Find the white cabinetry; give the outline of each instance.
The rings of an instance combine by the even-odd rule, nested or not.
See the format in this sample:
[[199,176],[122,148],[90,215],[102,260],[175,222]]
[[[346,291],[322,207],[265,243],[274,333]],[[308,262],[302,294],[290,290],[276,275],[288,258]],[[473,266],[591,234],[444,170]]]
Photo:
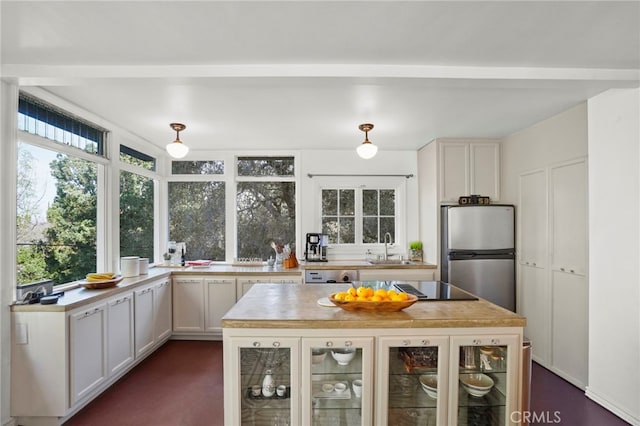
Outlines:
[[158,343],[168,339],[171,335],[172,331],[172,299],[171,280],[166,278],[154,285],[154,339]]
[[[342,329],[341,337],[335,337],[337,330],[305,329],[225,329],[224,363],[230,367],[225,370],[225,424],[248,425],[261,415],[269,419],[286,418],[289,424],[318,425],[346,424],[355,426],[400,424],[461,425],[485,423],[489,418],[494,425],[516,425],[515,418],[509,414],[521,410],[519,383],[520,379],[522,334],[521,328],[412,329],[402,328],[386,329]],[[460,384],[460,374],[486,374],[495,384],[485,397],[470,397]],[[285,398],[251,397],[250,388],[252,384],[260,384],[270,369],[276,384],[284,384],[289,390]],[[427,396],[418,379],[424,374],[437,374],[437,399]],[[349,387],[343,397],[334,392],[324,393],[321,388],[324,383],[346,383]],[[354,352],[354,357],[347,364],[341,365],[332,358],[331,350],[342,351]],[[352,388],[353,380],[362,380],[362,395],[356,398]],[[464,363],[463,353],[472,355]]]
[[107,338],[106,304],[102,303],[69,315],[69,326],[70,334],[69,339],[70,357],[69,361],[70,369],[70,402],[72,406],[97,389],[107,378],[106,350]]
[[116,374],[125,369],[134,361],[134,308],[133,295],[130,293],[118,296],[107,301],[107,351],[108,374],[112,375]]
[[171,299],[170,282],[167,278],[144,286],[134,292],[135,302],[135,344],[136,356],[138,357],[147,353],[160,344],[170,336],[171,328]]
[[439,156],[439,189],[441,202],[457,202],[460,196],[473,194],[489,196],[493,202],[498,201],[500,197],[500,143],[496,141],[439,140],[437,140]]
[[551,193],[551,216],[550,221],[552,238],[550,251],[552,324],[551,333],[552,357],[551,362],[552,370],[581,388],[585,388],[587,384],[588,368],[588,303],[587,254],[587,176],[585,159],[554,166],[550,169]]
[[[13,332],[12,336],[11,415],[17,418],[17,423],[27,425],[60,424],[121,377],[145,356],[171,336],[171,289],[167,273],[143,284],[133,284],[127,291],[120,288],[96,291],[96,301],[68,311],[56,310],[56,306],[44,307],[42,311],[12,311]],[[102,299],[110,291],[115,292],[112,296]],[[73,303],[78,294],[70,296]]]
[[202,333],[204,330],[204,279],[201,277],[173,277],[173,331],[176,333]]
[[550,327],[551,311],[549,301],[550,296],[547,266],[548,230],[548,216],[547,169],[539,169],[519,175],[519,204],[517,209],[518,215],[518,262],[519,266],[517,300],[518,312],[527,318],[527,324],[525,328],[525,334],[534,344],[534,360],[548,366],[550,358]]
[[174,317],[173,322],[173,335],[208,336],[221,336],[221,318],[236,303],[236,279],[233,275],[217,276],[210,275],[204,276],[174,277],[173,298]]
[[154,344],[154,328],[153,318],[154,302],[153,285],[148,285],[134,292],[135,306],[135,352],[137,357],[142,355],[151,349]]
[[236,282],[235,278],[231,278],[213,279],[207,278],[204,280],[205,294],[205,298],[207,309],[205,313],[205,331],[222,335],[221,322],[221,317],[236,303]]
[[262,276],[237,276],[237,301],[255,284],[262,283],[300,284],[304,281],[301,276],[287,275],[266,275]]
[[584,390],[587,383],[588,322],[587,193],[586,159],[579,158],[520,175],[518,218],[519,229],[518,250],[518,312],[528,318],[525,333],[532,341],[533,359]]
[[[456,204],[460,196],[475,194],[490,197],[492,203],[500,202],[501,198],[501,143],[493,139],[435,139],[418,151],[418,166],[419,172],[417,178],[420,215],[420,239],[424,244],[423,255],[424,262],[440,264],[439,248],[440,244],[440,204]],[[439,276],[438,270],[435,276]]]

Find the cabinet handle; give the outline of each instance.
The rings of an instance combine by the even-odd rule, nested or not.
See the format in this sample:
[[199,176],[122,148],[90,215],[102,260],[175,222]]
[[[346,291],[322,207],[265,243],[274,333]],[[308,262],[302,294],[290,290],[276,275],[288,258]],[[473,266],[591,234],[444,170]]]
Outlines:
[[329,341],[327,341],[326,344],[327,347],[331,347],[333,346],[333,342]]
[[91,316],[95,314],[100,311],[100,308],[95,307],[97,308],[92,309],[94,310],[87,311],[83,314],[83,318],[85,318],[89,316]]
[[574,273],[576,272],[572,269],[571,268],[570,273]]
[[563,272],[566,270],[564,269],[566,268],[562,267],[561,266],[560,271],[564,271]]
[[491,344],[494,345],[498,345],[500,344],[500,340],[498,339],[491,339]]
[[534,263],[532,263],[533,266],[537,266],[536,265],[535,261]]
[[421,341],[422,345],[425,346],[429,345],[430,343],[430,341],[426,339],[425,339]]
[[350,347],[352,346],[352,342],[350,341],[346,341],[345,343],[345,347]]
[[403,346],[409,346],[410,344],[410,340],[403,340],[402,342]]
[[253,341],[253,346],[255,347],[259,347],[261,346],[260,342],[255,341],[254,343]]
[[281,343],[278,341],[276,341],[272,343],[273,347],[277,348],[280,347]]
[[527,262],[526,261],[526,265],[529,265],[531,263]]
[[481,344],[481,340],[479,339],[473,339],[472,344],[476,345],[480,345]]

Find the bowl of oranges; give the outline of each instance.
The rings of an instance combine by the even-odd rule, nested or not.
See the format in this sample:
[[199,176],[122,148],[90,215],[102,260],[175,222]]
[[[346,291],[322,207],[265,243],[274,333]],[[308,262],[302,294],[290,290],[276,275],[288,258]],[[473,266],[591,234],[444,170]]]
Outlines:
[[417,301],[417,297],[413,295],[391,289],[379,288],[375,289],[371,287],[361,286],[356,288],[351,286],[347,291],[329,294],[329,299],[332,303],[341,308],[348,311],[393,312],[402,310],[412,305]]

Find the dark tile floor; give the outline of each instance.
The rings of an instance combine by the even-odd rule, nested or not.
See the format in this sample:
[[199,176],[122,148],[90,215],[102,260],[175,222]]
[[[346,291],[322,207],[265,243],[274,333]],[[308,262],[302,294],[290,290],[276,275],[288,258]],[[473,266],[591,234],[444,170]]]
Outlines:
[[[233,426],[223,424],[223,386],[222,343],[206,341],[170,341],[157,351],[64,424],[66,426]],[[544,425],[591,426],[615,426],[628,424],[586,397],[582,391],[535,363],[532,370],[532,389],[531,412],[532,424]]]

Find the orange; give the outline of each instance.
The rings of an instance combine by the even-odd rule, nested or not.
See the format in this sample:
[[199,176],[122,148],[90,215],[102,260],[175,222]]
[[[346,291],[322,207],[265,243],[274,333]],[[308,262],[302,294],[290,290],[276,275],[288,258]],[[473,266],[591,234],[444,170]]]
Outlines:
[[355,297],[357,294],[357,292],[355,288],[352,287],[348,289],[347,293],[351,296]]
[[379,295],[374,295],[370,300],[373,302],[379,302],[383,300]]
[[401,293],[398,293],[398,298],[399,296],[401,301],[402,300],[404,301],[408,300],[408,296],[407,293],[403,292],[399,292]]
[[335,294],[334,298],[339,301],[343,301],[347,295],[347,293],[345,292],[339,292]]
[[387,291],[384,289],[377,289],[376,291],[375,289],[374,295],[382,299],[386,298],[387,296]]
[[349,294],[348,293],[345,297],[344,301],[345,301],[349,302],[354,301],[356,300],[356,296]]
[[366,290],[366,295],[369,299],[370,298],[374,295],[374,291],[371,287],[367,287]]
[[357,296],[366,296],[367,290],[367,288],[363,286],[361,286],[357,288],[356,292]]

